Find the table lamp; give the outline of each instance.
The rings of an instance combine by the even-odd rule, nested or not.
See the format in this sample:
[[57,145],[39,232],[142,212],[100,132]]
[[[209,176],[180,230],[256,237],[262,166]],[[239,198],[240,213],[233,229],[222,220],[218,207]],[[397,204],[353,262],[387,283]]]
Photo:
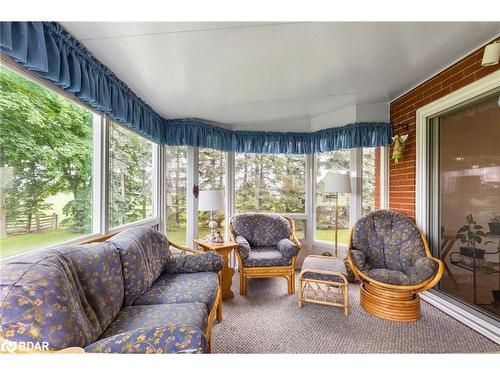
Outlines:
[[220,210],[224,210],[224,192],[217,190],[206,190],[199,192],[198,205],[198,211],[210,211],[210,219],[208,225],[210,229],[210,233],[205,239],[206,241],[211,242],[219,242],[220,239],[217,233],[217,223],[214,218],[214,212]]
[[350,177],[349,173],[338,173],[328,172],[325,178],[324,192],[327,198],[335,198],[335,208],[336,206],[335,215],[335,247],[334,249],[336,258],[338,255],[338,195],[341,193],[351,193],[351,186]]

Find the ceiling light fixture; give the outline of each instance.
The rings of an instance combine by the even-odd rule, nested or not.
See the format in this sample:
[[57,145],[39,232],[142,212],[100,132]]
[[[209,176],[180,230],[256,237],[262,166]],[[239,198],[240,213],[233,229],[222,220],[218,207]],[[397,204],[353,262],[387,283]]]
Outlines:
[[484,66],[490,66],[495,65],[499,63],[500,55],[500,40],[498,40],[486,46],[483,55],[483,57],[481,65]]

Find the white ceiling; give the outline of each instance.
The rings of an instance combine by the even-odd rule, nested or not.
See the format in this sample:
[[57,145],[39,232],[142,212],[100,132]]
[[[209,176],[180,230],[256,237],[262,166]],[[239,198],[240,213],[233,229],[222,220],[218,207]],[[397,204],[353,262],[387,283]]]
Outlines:
[[424,23],[310,23],[266,23],[208,22],[190,23],[150,22],[136,23],[62,22],[63,26],[78,39],[137,94],[165,118],[195,117],[226,124],[241,129],[284,130],[295,131],[306,130],[311,118],[329,113],[357,104],[387,102],[448,65],[499,33],[500,22]]

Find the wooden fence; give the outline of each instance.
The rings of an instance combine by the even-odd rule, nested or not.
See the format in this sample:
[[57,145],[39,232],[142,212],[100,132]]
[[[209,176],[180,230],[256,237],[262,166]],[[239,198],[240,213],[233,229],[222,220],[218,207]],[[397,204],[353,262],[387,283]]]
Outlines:
[[[15,222],[7,222],[7,234],[10,235],[24,234],[28,233],[37,232],[37,226],[35,218],[32,218],[30,223],[27,216],[18,218]],[[43,231],[58,228],[58,215],[54,213],[50,215],[40,215],[39,220],[40,224],[38,230]]]

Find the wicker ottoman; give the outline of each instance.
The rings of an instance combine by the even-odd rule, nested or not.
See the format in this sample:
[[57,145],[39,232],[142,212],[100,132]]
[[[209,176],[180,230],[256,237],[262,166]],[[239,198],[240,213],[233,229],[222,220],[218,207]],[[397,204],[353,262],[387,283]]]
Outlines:
[[308,302],[339,307],[344,308],[344,314],[348,316],[348,281],[353,281],[354,276],[347,268],[344,260],[329,256],[309,255],[304,260],[299,278],[298,304],[300,308],[304,302]]

